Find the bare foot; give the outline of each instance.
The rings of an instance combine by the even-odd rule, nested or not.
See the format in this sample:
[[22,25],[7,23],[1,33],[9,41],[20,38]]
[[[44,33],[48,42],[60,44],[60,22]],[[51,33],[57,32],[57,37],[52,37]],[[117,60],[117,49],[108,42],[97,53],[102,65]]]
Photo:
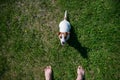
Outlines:
[[52,80],[52,71],[51,66],[48,66],[44,69],[45,73],[45,79],[48,80]]
[[77,72],[78,76],[77,74],[77,79],[75,80],[83,80],[84,74],[84,69],[80,66],[78,66]]

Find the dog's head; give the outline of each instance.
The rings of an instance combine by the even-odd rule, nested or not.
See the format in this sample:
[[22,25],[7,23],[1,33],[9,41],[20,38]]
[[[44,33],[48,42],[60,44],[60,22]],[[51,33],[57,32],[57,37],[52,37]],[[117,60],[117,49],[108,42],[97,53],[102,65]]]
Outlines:
[[60,32],[58,33],[61,44],[62,45],[64,45],[69,38],[70,36],[70,32]]

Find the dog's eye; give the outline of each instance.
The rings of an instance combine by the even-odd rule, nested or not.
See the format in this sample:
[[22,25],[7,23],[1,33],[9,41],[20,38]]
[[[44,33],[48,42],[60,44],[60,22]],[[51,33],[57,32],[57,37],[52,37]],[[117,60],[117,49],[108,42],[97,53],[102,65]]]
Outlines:
[[59,37],[62,38],[62,36]]
[[68,36],[65,36],[65,40],[67,37]]

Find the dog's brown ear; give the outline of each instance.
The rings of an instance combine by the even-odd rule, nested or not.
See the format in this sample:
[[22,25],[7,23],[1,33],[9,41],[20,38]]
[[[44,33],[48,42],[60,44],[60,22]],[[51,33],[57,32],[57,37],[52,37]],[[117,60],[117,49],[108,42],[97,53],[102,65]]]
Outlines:
[[62,32],[58,32],[58,35],[62,34],[60,33]]

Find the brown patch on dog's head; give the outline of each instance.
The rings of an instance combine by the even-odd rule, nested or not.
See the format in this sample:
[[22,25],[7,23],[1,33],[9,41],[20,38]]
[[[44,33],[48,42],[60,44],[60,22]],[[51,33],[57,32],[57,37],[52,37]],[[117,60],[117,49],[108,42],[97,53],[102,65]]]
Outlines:
[[58,34],[61,44],[64,45],[69,38],[70,36],[70,32],[59,32]]
[[58,35],[62,34],[60,33],[62,32],[58,32]]
[[[66,39],[67,37],[70,33],[71,32],[59,32],[58,34],[60,39],[63,37]],[[62,36],[62,35],[63,35],[64,36]]]
[[59,39],[63,38],[62,37],[62,36],[61,32],[58,33]]

